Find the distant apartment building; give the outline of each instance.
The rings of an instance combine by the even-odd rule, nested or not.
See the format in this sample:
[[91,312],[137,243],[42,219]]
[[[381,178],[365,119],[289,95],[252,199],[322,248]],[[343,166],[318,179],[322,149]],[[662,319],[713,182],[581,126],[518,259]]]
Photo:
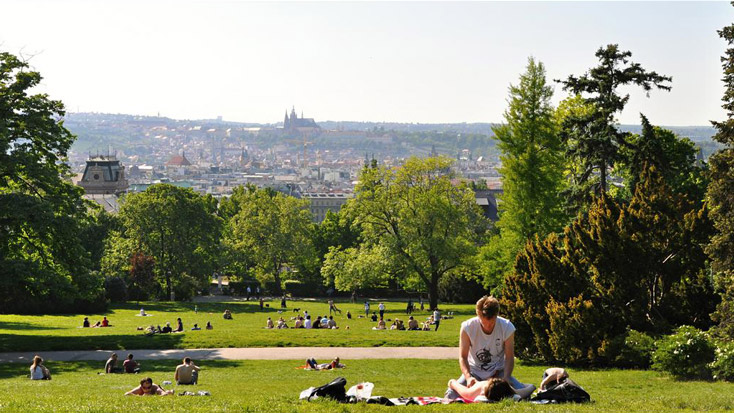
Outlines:
[[314,223],[322,223],[328,211],[338,212],[342,206],[350,199],[353,197],[353,194],[339,193],[325,193],[305,192],[300,194],[300,198],[309,200],[310,204],[310,211],[312,214]]

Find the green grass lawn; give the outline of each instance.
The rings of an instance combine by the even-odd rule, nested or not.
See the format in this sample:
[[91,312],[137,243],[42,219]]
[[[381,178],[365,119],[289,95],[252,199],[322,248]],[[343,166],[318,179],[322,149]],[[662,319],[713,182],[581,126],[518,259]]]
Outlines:
[[[627,370],[570,371],[572,377],[591,394],[593,402],[585,405],[539,406],[508,401],[496,404],[389,407],[361,405],[344,405],[323,401],[310,403],[298,401],[299,392],[307,387],[321,385],[340,375],[347,379],[347,387],[362,381],[372,381],[375,385],[373,394],[390,397],[411,396],[442,396],[447,380],[458,375],[459,369],[456,360],[343,360],[348,366],[345,370],[317,372],[295,369],[303,361],[196,361],[202,368],[199,386],[177,386],[175,390],[208,390],[212,396],[163,396],[153,397],[123,396],[124,392],[133,388],[142,377],[151,376],[156,383],[171,379],[176,361],[156,361],[142,360],[143,373],[138,375],[96,375],[102,369],[102,362],[48,362],[54,380],[48,381],[32,381],[26,378],[28,366],[24,364],[0,364],[0,384],[4,390],[0,402],[0,411],[245,411],[253,412],[346,411],[485,411],[492,409],[527,411],[597,411],[725,410],[734,408],[734,384],[719,382],[676,382],[655,372]],[[517,364],[516,375],[521,381],[538,384],[544,367]]]
[[[282,315],[292,327],[293,308],[307,310],[313,317],[328,313],[328,306],[325,301],[288,301],[288,309],[279,314],[280,300],[265,302],[271,306],[261,311],[256,301],[223,303],[197,303],[198,313],[194,313],[194,303],[176,303],[164,302],[114,305],[104,314],[46,315],[38,316],[0,315],[0,351],[27,351],[113,349],[142,349],[249,347],[308,346],[457,346],[460,322],[474,315],[474,305],[447,305],[441,307],[443,314],[455,312],[453,319],[443,320],[438,331],[377,331],[370,329],[377,324],[366,318],[356,318],[364,313],[363,303],[352,304],[345,302],[336,303],[343,313],[335,316],[339,330],[307,330],[303,329],[271,330],[264,329],[267,317],[272,317],[275,322]],[[176,317],[181,317],[186,331],[182,333],[146,336],[135,328],[153,324],[162,326],[169,321],[175,329]],[[406,320],[405,302],[386,302],[386,319],[400,318]],[[84,316],[88,316],[92,324],[107,315],[112,328],[80,328]],[[190,331],[195,322],[202,328],[208,320],[212,322],[214,330]],[[231,309],[234,320],[223,320],[222,314],[225,308]],[[430,316],[428,311],[413,313],[420,322]],[[141,306],[152,316],[138,317]],[[346,318],[347,310],[353,314],[351,321]],[[378,302],[371,302],[372,309],[377,310]]]

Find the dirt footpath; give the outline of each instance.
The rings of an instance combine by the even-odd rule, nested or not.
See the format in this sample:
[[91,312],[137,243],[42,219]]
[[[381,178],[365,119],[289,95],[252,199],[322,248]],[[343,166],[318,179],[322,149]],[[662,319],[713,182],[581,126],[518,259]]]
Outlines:
[[[458,359],[459,354],[458,347],[299,347],[273,347],[269,348],[236,348],[154,350],[147,349],[131,350],[114,350],[123,360],[129,352],[138,360],[171,359],[181,359],[187,356],[195,360],[304,360],[308,358],[325,359],[331,359],[337,356],[345,360],[352,359],[403,359],[407,358],[420,359]],[[50,351],[38,353],[30,352],[22,352],[0,353],[0,363],[18,362],[31,363],[34,355],[39,354],[47,361],[107,360],[113,351],[98,350],[94,351]]]

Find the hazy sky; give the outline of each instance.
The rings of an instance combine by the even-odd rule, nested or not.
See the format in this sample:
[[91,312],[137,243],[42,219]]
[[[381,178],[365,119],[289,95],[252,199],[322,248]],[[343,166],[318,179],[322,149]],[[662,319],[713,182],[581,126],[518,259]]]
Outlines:
[[[516,83],[530,55],[545,63],[549,80],[581,74],[596,63],[594,52],[601,46],[616,42],[646,68],[673,77],[672,92],[653,91],[648,98],[636,91],[620,119],[622,123],[639,123],[639,112],[646,114],[655,125],[701,125],[723,117],[720,56],[727,47],[715,31],[734,22],[734,8],[726,2],[459,2],[257,3],[238,1],[70,1],[0,0],[0,50],[29,57],[31,65],[44,76],[43,90],[66,104],[68,110],[169,116],[175,118],[213,118],[220,115],[226,120],[253,122],[278,122],[292,105],[317,121],[337,120],[417,122],[502,122],[509,84]],[[567,96],[556,84],[554,102]]]

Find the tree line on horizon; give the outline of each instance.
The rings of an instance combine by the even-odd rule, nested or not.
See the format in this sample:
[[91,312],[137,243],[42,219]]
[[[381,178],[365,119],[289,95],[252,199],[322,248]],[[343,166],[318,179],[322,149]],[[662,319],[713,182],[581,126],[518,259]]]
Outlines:
[[153,185],[143,192],[123,196],[119,213],[111,215],[82,198],[82,189],[69,183],[66,156],[75,137],[63,126],[64,104],[29,91],[41,81],[41,75],[10,53],[0,53],[0,283],[5,293],[0,299],[0,313],[63,313],[103,311],[110,301],[188,299],[208,288],[213,273],[230,276],[233,286],[258,286],[272,294],[316,295],[330,290],[368,295],[396,291],[425,294],[432,309],[442,301],[469,302],[488,292],[501,298],[504,313],[516,324],[519,355],[569,363],[610,364],[624,352],[624,340],[635,334],[662,335],[684,324],[706,329],[726,341],[734,334],[734,26],[718,32],[730,45],[723,59],[727,120],[714,123],[721,148],[707,163],[697,159],[694,143],[652,123],[640,113],[641,133],[623,132],[616,120],[630,98],[618,88],[631,85],[647,91],[670,91],[672,78],[647,70],[632,60],[632,53],[612,44],[597,49],[598,64],[583,74],[556,81],[570,94],[556,108],[551,104],[552,92],[543,64],[531,58],[517,85],[510,86],[504,122],[492,128],[501,154],[503,185],[498,221],[494,225],[483,217],[470,184],[458,181],[448,157],[410,158],[399,168],[386,168],[373,161],[363,166],[353,200],[318,224],[312,224],[307,201],[252,186],[236,188],[231,197],[220,200],[167,184]]

